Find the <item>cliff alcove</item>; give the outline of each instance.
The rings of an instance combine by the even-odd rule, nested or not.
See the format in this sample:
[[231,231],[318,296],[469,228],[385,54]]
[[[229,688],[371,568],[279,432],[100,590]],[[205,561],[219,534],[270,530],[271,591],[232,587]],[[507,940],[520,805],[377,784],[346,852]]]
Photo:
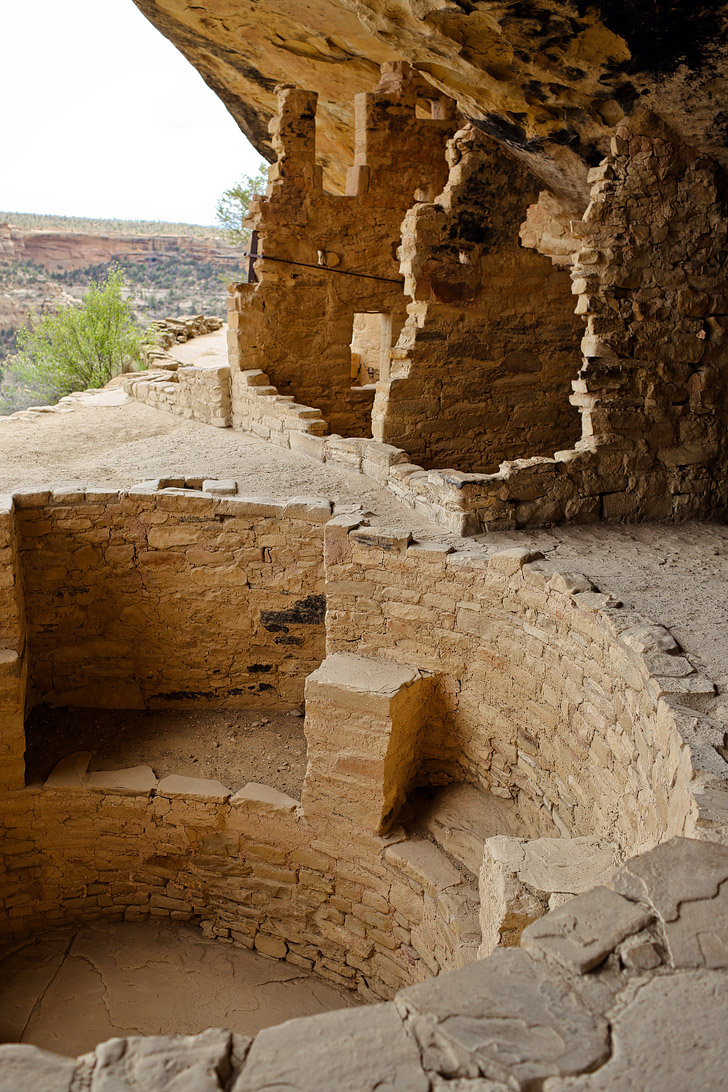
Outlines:
[[[728,1011],[728,775],[726,737],[726,241],[725,145],[711,105],[725,83],[725,10],[671,5],[648,48],[646,6],[562,2],[388,5],[315,0],[293,15],[269,0],[196,5],[137,3],[197,65],[271,163],[268,190],[249,209],[258,245],[251,283],[230,285],[226,363],[154,370],[123,379],[116,411],[152,416],[160,434],[178,420],[217,466],[174,473],[164,442],[143,457],[144,475],[89,483],[9,482],[1,513],[0,930],[11,944],[48,929],[167,921],[324,978],[368,1005],[260,1031],[209,1030],[184,1039],[125,1035],[72,1062],[10,1045],[0,1049],[0,1089],[51,1077],[65,1091],[198,1085],[229,1092],[263,1089],[572,1090],[717,1088],[724,1075],[721,1029]],[[71,732],[26,771],[27,734],[58,716],[97,727],[99,711],[141,725],[199,724],[198,769],[168,767],[141,742],[94,758]],[[296,779],[209,759],[215,724],[288,719],[303,711]],[[38,423],[29,413],[1,426],[18,436]],[[260,489],[255,450],[276,466]]]

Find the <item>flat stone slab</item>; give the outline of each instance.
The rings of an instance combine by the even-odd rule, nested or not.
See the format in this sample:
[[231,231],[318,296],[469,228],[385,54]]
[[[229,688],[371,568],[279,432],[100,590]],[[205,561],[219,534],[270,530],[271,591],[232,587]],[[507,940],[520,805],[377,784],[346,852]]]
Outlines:
[[147,765],[140,765],[135,767],[112,771],[96,771],[88,774],[87,787],[91,790],[112,793],[127,794],[150,794],[157,786],[157,779],[152,769]]
[[552,975],[548,967],[531,959],[525,952],[499,949],[490,958],[399,992],[394,1002],[406,1021],[408,1030],[419,1043],[425,1068],[452,1078],[473,1078],[481,1076],[506,1082],[513,1088],[538,1088],[546,1078],[577,1074],[597,1066],[609,1056],[609,1025],[605,1019],[589,1011],[580,995],[565,989],[563,978]]
[[158,795],[173,798],[191,799],[205,802],[224,803],[231,795],[232,791],[216,779],[197,778],[178,775],[169,775],[160,781],[157,789]]
[[71,1092],[76,1065],[74,1060],[55,1055],[30,1045],[20,1044],[0,1045],[0,1092],[61,1092]]
[[87,769],[92,756],[89,751],[81,751],[68,756],[61,760],[55,767],[45,782],[45,787],[49,789],[62,790],[77,790],[83,787],[87,778]]
[[366,713],[386,715],[390,712],[392,700],[403,690],[419,681],[422,677],[418,669],[387,660],[371,658],[348,653],[335,653],[326,657],[320,666],[306,679],[306,695],[328,698]]
[[525,833],[516,808],[515,802],[497,797],[470,784],[454,784],[445,787],[437,792],[435,799],[424,808],[420,818],[429,832],[443,849],[462,863],[477,877],[483,860],[483,851],[485,840],[495,835],[518,836]]
[[327,522],[331,515],[332,503],[329,498],[317,496],[298,496],[292,498],[286,503],[285,512],[286,518],[301,519],[317,522]]
[[669,961],[675,967],[684,968],[695,967],[728,968],[728,847],[716,843],[677,838],[625,863],[614,880],[615,889],[634,899],[640,899],[651,907],[662,923]]
[[430,894],[434,897],[441,891],[463,883],[463,876],[444,853],[430,841],[423,839],[411,839],[386,848],[385,859],[387,863],[418,883]]
[[306,1019],[298,1019],[260,1033],[255,1040],[239,1077],[230,1092],[323,1092],[426,1092],[431,1086],[422,1068],[416,1043],[408,1036],[393,1004],[383,1004],[352,1010],[344,1010]]
[[300,802],[272,787],[261,783],[249,782],[231,797],[230,804],[234,806],[243,807],[264,814],[293,814],[300,806]]
[[721,972],[693,971],[667,977],[657,977],[637,985],[633,997],[612,1020],[612,1056],[597,1072],[562,1081],[545,1083],[545,1092],[689,1092],[715,1092],[726,1087],[726,1062],[725,1029],[728,1022],[728,976]]
[[220,496],[231,496],[237,494],[237,482],[231,479],[205,479],[202,483],[202,491]]
[[593,837],[575,838],[514,839],[497,836],[488,842],[488,855],[505,869],[517,873],[519,880],[540,895],[547,897],[554,893],[578,895],[611,879],[619,866],[615,844]]
[[646,927],[655,916],[644,904],[631,902],[605,887],[597,887],[570,900],[567,904],[528,926],[522,935],[521,946],[525,951],[535,951],[550,957],[571,970],[583,974],[599,965],[621,941]]
[[[218,1029],[208,1029],[199,1035],[174,1038],[163,1036],[138,1037],[112,1039],[96,1047],[95,1053],[97,1061],[92,1074],[90,1092],[220,1092],[231,1073],[230,1057],[233,1037],[231,1032]],[[239,1049],[243,1055],[250,1040],[239,1041]]]

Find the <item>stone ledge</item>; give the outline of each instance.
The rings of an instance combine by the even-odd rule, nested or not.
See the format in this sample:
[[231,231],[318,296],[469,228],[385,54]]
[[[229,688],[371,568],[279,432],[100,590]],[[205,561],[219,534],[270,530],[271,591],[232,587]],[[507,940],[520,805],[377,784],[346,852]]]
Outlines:
[[260,783],[250,782],[229,798],[230,805],[239,808],[265,815],[278,816],[293,816],[300,810],[300,802],[274,788]]
[[151,768],[145,764],[130,768],[111,771],[99,771],[88,773],[85,786],[90,790],[109,794],[132,795],[150,795],[158,785],[157,779]]
[[173,799],[186,799],[208,803],[225,803],[231,795],[232,791],[216,779],[197,778],[171,774],[167,776],[160,781],[157,787],[157,795]]

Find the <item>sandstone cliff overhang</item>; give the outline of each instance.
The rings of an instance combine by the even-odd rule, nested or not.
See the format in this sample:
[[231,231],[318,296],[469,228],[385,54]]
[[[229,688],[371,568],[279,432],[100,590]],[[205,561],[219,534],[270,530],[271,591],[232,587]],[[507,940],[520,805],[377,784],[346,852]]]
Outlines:
[[185,55],[224,102],[248,138],[269,161],[274,157],[266,126],[275,111],[275,84],[284,81],[319,92],[319,153],[330,184],[340,187],[351,152],[353,128],[348,103],[374,83],[378,67],[385,60],[408,60],[439,90],[454,98],[464,114],[495,139],[520,154],[552,189],[574,206],[587,204],[586,173],[607,152],[610,131],[637,104],[660,115],[682,138],[725,164],[728,154],[725,113],[720,109],[728,90],[728,4],[687,0],[656,4],[647,0],[526,0],[522,2],[462,0],[314,0],[294,5],[275,0],[203,0],[193,6],[180,0],[134,0],[140,9]]

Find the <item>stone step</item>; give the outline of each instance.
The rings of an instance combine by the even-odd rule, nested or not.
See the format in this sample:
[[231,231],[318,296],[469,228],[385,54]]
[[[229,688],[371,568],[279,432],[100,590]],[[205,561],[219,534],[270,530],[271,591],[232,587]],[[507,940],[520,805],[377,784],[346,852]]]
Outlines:
[[482,865],[485,840],[496,835],[523,837],[529,833],[520,818],[515,800],[499,798],[468,783],[454,783],[439,789],[422,807],[417,816],[417,825],[423,830],[451,857],[461,864],[474,876],[478,876]]

